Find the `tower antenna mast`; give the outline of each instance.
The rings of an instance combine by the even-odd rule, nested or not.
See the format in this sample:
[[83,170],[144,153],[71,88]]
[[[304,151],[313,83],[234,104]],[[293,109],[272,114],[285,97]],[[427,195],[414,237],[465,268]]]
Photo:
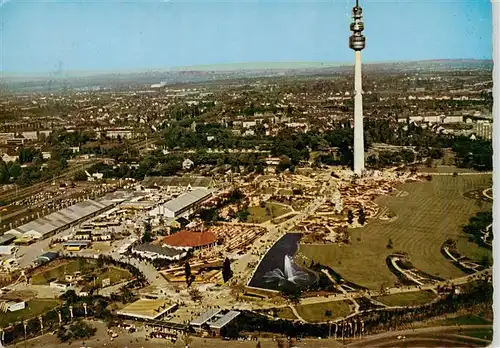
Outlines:
[[364,24],[362,20],[362,9],[359,5],[359,0],[356,0],[356,5],[352,10],[353,21],[350,25],[350,29],[353,33],[349,39],[349,47],[355,51],[354,105],[354,172],[358,175],[362,175],[364,168],[364,138],[363,119],[362,90],[361,57],[361,52],[365,47],[365,42],[366,40],[362,33],[364,29]]

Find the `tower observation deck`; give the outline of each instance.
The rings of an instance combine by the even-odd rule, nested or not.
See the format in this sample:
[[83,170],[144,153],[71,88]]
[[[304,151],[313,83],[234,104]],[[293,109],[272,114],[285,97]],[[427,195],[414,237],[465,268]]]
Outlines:
[[352,12],[353,21],[350,25],[350,29],[353,33],[349,39],[349,47],[355,51],[355,67],[354,90],[354,170],[355,174],[362,175],[364,168],[364,137],[363,120],[362,91],[361,55],[361,50],[365,49],[366,40],[362,33],[364,29],[364,24],[362,20],[362,9],[359,5],[359,1],[356,0],[356,5],[353,7]]

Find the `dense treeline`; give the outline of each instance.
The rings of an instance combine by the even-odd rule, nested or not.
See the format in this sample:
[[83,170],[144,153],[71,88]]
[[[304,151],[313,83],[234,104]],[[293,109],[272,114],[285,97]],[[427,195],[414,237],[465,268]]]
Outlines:
[[[364,325],[364,334],[373,334],[383,331],[401,329],[414,322],[421,321],[449,313],[454,313],[463,308],[469,308],[476,305],[481,305],[487,308],[492,305],[493,285],[485,280],[481,280],[472,284],[468,284],[460,293],[456,294],[453,290],[438,300],[422,306],[393,309],[372,309],[361,313],[347,320],[343,326],[345,337],[353,337],[353,327],[360,328],[360,318]],[[328,337],[330,332],[333,336],[334,330],[327,324],[311,324],[278,319],[272,319],[266,316],[250,312],[243,312],[235,324],[227,328],[224,334],[230,337],[236,337],[243,332],[267,332],[285,335],[291,337]],[[342,323],[338,322],[338,336]]]
[[[469,219],[469,223],[463,227],[463,231],[468,234],[471,241],[473,241],[482,246],[486,246],[483,240],[483,236],[487,227],[493,222],[493,218],[492,211],[487,211],[479,212],[474,216]],[[492,232],[490,235],[493,236]]]
[[491,141],[479,139],[474,141],[464,137],[460,137],[455,139],[452,145],[452,149],[456,154],[456,163],[458,167],[469,168],[481,171],[481,170],[488,171],[492,170],[493,166],[493,149]]

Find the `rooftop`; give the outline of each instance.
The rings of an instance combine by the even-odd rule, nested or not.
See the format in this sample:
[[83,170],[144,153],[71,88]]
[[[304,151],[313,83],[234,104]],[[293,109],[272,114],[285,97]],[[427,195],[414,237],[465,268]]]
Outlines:
[[204,324],[222,311],[219,309],[213,308],[203,313],[198,317],[194,319],[190,322],[190,325],[196,326],[200,326]]
[[170,304],[169,300],[159,299],[140,299],[128,305],[116,312],[118,313],[116,314],[152,320],[157,318],[170,309],[175,306]]
[[183,253],[183,251],[181,250],[165,247],[159,246],[154,244],[148,243],[149,244],[144,244],[134,247],[135,250],[139,251],[155,253],[166,256],[170,256],[170,257],[178,255]]
[[206,246],[215,243],[216,237],[214,233],[210,231],[202,232],[180,231],[180,232],[167,236],[163,240],[163,244],[165,245],[177,247],[195,247]]
[[16,239],[16,236],[12,234],[8,233],[1,236],[0,237],[0,245],[6,244],[11,242],[12,241]]
[[220,329],[225,326],[234,319],[241,314],[240,313],[239,311],[233,311],[231,310],[215,322],[210,325],[210,328],[216,329]]
[[175,186],[186,187],[190,185],[192,187],[209,187],[211,183],[212,179],[208,177],[198,176],[186,176],[182,177],[172,176],[157,176],[153,177],[147,177],[143,180],[142,184],[146,187],[163,186]]
[[209,196],[212,192],[207,189],[202,188],[198,188],[192,191],[181,195],[171,200],[164,204],[165,208],[173,212],[178,212],[187,207],[198,202],[203,199]]
[[86,200],[73,205],[35,220],[9,231],[25,233],[27,232],[34,231],[40,233],[42,236],[48,234],[57,229],[95,213],[112,205],[113,201],[103,200],[96,201],[92,200]]

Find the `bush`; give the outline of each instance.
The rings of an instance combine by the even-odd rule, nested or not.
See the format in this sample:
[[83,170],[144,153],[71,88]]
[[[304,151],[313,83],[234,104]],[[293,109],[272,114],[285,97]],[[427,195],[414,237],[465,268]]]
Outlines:
[[92,337],[95,333],[97,329],[85,322],[81,321],[78,321],[71,324],[67,327],[61,327],[58,331],[57,336],[61,342],[64,342],[75,339],[79,339]]

